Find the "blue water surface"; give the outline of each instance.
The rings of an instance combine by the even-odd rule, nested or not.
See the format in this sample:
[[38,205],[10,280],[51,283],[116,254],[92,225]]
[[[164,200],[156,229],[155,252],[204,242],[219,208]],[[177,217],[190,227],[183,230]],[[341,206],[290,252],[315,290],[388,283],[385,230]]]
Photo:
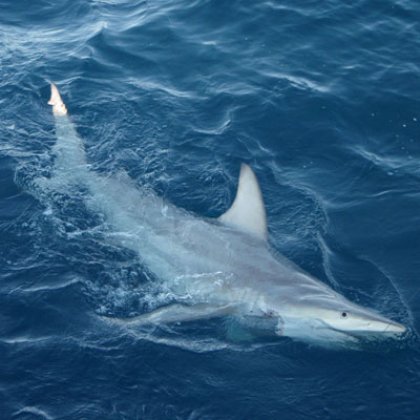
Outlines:
[[[148,0],[0,0],[0,418],[10,419],[420,419],[420,353],[417,332],[420,322],[420,2],[415,0],[297,1]],[[55,129],[48,101],[50,80],[58,84],[84,145],[92,169],[108,176],[126,172],[139,186],[149,188],[176,205],[204,217],[216,217],[226,210],[234,197],[240,162],[250,163],[258,175],[266,202],[271,246],[346,296],[408,326],[409,330],[403,339],[360,351],[324,349],[288,339],[238,339],[238,334],[229,335],[228,320],[198,321],[147,336],[136,336],[105,324],[101,316],[129,316],[144,312],[162,298],[147,292],[145,285],[157,280],[135,253],[117,245],[102,233],[107,221],[87,209],[80,197],[48,195],[35,181],[51,170]]]

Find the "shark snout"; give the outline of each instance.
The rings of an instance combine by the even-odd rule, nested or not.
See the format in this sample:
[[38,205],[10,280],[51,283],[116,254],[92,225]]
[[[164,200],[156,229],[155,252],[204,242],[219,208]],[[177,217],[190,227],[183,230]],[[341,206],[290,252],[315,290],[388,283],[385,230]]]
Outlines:
[[386,326],[383,332],[386,333],[402,334],[403,333],[407,330],[405,326],[399,323],[392,321],[386,325]]
[[402,334],[406,331],[406,327],[402,324],[380,315],[374,315],[369,319],[368,317],[368,330],[370,329],[379,333],[388,334]]
[[366,320],[368,321],[364,323],[364,327],[362,323],[361,328],[355,328],[354,330],[361,333],[368,333],[388,335],[398,335],[402,334],[407,330],[405,326],[395,321],[393,321],[384,317],[373,319]]

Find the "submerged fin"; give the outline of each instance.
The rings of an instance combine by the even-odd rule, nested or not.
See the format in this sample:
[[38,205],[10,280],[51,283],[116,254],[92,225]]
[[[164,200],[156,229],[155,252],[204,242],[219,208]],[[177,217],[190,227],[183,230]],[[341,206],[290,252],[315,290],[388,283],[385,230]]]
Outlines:
[[232,318],[227,320],[225,324],[226,334],[226,338],[230,341],[234,343],[242,343],[254,341],[255,337],[250,330],[245,328],[241,323],[237,321],[237,319]]
[[162,307],[148,313],[140,315],[136,317],[125,319],[112,319],[112,322],[122,325],[131,326],[138,326],[154,324],[164,324],[180,322],[191,321],[206,318],[220,317],[231,313],[232,307],[230,306],[217,306],[217,307],[205,304],[199,304],[190,306],[179,304],[173,304],[168,306]]
[[67,115],[67,110],[65,105],[57,88],[54,84],[51,83],[51,96],[49,101],[47,103],[53,107],[53,114],[56,116],[63,116]]
[[264,240],[268,239],[266,213],[261,191],[256,177],[252,169],[247,164],[242,164],[240,172],[237,194],[232,206],[223,214],[218,218],[222,222],[234,226],[241,230],[252,234]]

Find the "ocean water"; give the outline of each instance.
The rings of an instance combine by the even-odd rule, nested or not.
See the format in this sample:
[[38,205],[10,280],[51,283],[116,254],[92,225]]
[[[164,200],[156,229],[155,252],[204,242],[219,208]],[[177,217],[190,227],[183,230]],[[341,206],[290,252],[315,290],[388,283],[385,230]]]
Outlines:
[[[0,1],[0,419],[415,419],[420,417],[420,357],[418,333],[420,316],[420,3],[416,0],[329,1],[104,0]],[[400,340],[359,351],[325,349],[289,339],[241,339],[228,334],[227,320],[198,321],[146,334],[130,334],[103,321],[103,316],[132,316],[146,311],[168,298],[153,292],[149,285],[157,281],[138,254],[115,243],[104,218],[84,206],[83,191],[50,192],[38,181],[49,174],[53,165],[54,123],[48,102],[50,81],[57,83],[84,144],[90,167],[105,176],[125,176],[141,188],[148,188],[175,205],[204,217],[216,217],[226,210],[234,197],[240,162],[249,163],[258,175],[266,202],[271,246],[346,296],[408,326],[409,332]]]

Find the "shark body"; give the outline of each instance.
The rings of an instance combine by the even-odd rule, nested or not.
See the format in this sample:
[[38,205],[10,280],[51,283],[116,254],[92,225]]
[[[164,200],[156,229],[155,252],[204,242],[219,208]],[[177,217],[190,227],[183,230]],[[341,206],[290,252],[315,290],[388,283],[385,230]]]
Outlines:
[[241,321],[275,335],[313,341],[354,341],[363,336],[387,337],[400,335],[406,330],[404,326],[377,313],[352,302],[271,249],[267,241],[267,219],[261,191],[255,174],[248,165],[242,164],[236,197],[230,209],[216,220],[202,219],[166,202],[152,192],[139,189],[131,180],[106,178],[88,169],[81,140],[67,114],[67,110],[56,87],[52,85],[50,102],[55,117],[57,141],[54,147],[56,158],[53,178],[70,179],[87,187],[90,194],[89,205],[96,210],[102,212],[119,237],[122,245],[138,252],[147,266],[176,297],[177,303],[161,307],[151,312],[119,322],[132,326],[183,322],[212,317],[234,316]]

